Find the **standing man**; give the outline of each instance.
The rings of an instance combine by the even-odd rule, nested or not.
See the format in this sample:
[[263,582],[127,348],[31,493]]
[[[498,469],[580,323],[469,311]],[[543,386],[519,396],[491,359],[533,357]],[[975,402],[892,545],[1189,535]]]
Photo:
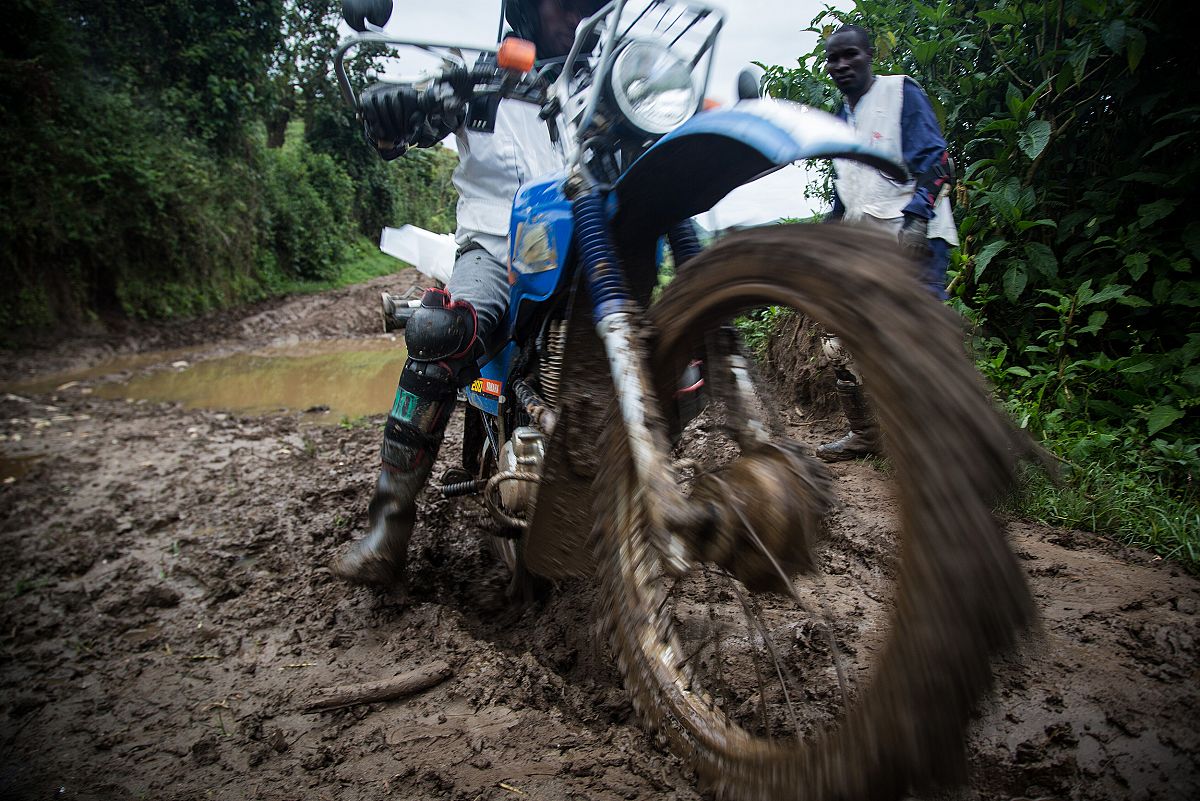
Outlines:
[[[937,298],[945,300],[945,278],[950,249],[959,244],[948,196],[954,178],[941,129],[926,94],[912,78],[903,75],[877,76],[872,71],[873,48],[867,29],[851,24],[840,26],[826,40],[827,71],[845,98],[837,116],[852,125],[863,144],[892,161],[904,163],[911,177],[907,183],[897,183],[863,162],[836,159],[834,207],[826,219],[869,224],[895,232],[902,250],[923,268],[922,281]],[[880,445],[878,426],[864,398],[861,376],[836,336],[828,336],[822,344],[835,369],[838,395],[851,430],[844,437],[819,447],[816,454],[827,461],[839,461],[877,453]]]

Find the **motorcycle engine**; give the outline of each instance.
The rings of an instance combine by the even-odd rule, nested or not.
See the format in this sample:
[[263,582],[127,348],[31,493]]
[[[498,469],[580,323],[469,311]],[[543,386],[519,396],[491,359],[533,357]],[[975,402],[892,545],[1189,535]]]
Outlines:
[[535,501],[538,487],[536,478],[523,478],[519,476],[540,477],[543,468],[545,452],[544,434],[532,425],[514,428],[512,436],[502,447],[499,457],[499,470],[501,474],[512,474],[511,478],[501,481],[498,488],[501,504],[508,513],[516,515],[531,509]]

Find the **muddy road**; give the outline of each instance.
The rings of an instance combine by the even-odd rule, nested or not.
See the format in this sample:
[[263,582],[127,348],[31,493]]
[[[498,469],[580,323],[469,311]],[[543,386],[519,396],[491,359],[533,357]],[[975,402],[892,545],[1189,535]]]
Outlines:
[[[145,327],[0,358],[0,594],[0,798],[442,799],[695,799],[705,797],[689,771],[640,730],[595,625],[595,594],[587,581],[561,582],[545,603],[514,610],[504,601],[505,574],[479,533],[490,528],[487,513],[475,500],[442,501],[426,493],[411,551],[409,593],[385,595],[339,583],[325,567],[335,552],[362,530],[378,460],[379,433],[403,343],[377,334],[372,299],[381,287],[404,290],[416,277],[407,273],[345,290],[273,302],[180,327]],[[1014,520],[1007,526],[1039,604],[1040,624],[997,669],[997,689],[972,726],[967,784],[938,798],[1200,798],[1200,582],[1173,565],[1082,532],[1051,529]],[[835,465],[840,504],[822,554],[824,603],[865,630],[883,624],[896,530],[886,465]],[[411,698],[324,712],[304,711],[319,688],[388,678],[437,660],[450,664],[450,678]],[[379,373],[384,388],[309,398],[285,374],[312,374],[328,355],[355,364],[351,378],[335,373],[328,383],[340,386]],[[787,408],[792,436],[815,445],[833,426]],[[457,463],[461,416],[452,423],[438,470]],[[250,375],[233,395],[212,394],[230,382],[220,364]]]

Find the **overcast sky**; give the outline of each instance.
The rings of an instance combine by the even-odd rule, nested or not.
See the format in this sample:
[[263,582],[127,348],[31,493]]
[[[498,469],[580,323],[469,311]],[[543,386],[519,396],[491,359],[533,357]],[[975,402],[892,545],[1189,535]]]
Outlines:
[[[754,61],[770,64],[794,65],[799,54],[808,52],[815,42],[814,35],[803,31],[825,4],[816,0],[710,0],[711,4],[726,11],[726,22],[716,45],[716,60],[708,95],[722,102],[730,102],[734,98],[737,72]],[[394,13],[386,28],[387,32],[406,38],[488,46],[495,42],[500,14],[501,0],[394,0]],[[719,227],[772,220],[781,217],[802,217],[811,213],[802,195],[806,175],[801,167],[789,167],[734,192],[716,208],[714,220],[709,214],[701,218],[706,225]]]

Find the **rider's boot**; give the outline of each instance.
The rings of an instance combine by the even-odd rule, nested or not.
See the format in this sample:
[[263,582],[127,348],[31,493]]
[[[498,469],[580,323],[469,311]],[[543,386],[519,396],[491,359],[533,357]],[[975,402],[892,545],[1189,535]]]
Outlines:
[[470,358],[476,345],[477,325],[473,308],[466,302],[451,302],[449,295],[439,290],[428,290],[405,331],[409,355],[400,379],[396,397],[386,425],[381,453],[383,465],[368,511],[368,533],[332,562],[330,571],[346,581],[384,587],[399,583],[404,576],[408,543],[416,520],[416,499],[431,473],[455,399],[462,372],[473,363]]
[[816,452],[817,456],[826,461],[831,462],[841,461],[873,455],[880,451],[881,441],[878,425],[867,401],[861,384],[852,380],[843,380],[839,378],[836,385],[840,403],[849,424],[849,432],[837,440],[820,446]]

